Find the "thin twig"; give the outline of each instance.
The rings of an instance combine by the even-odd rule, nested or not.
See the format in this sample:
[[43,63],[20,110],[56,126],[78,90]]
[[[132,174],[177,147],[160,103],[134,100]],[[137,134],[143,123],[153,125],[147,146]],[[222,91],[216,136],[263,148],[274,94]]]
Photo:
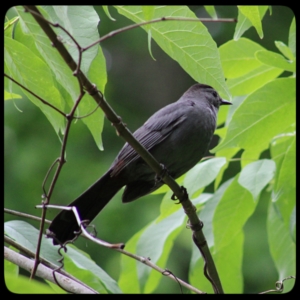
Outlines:
[[[4,207],[4,212],[9,214],[17,216],[26,218],[30,219],[41,222],[41,218],[36,216],[34,216],[30,214],[24,213],[17,211],[5,208]],[[51,221],[46,219],[45,218],[45,223],[51,224]]]
[[116,35],[132,29],[144,26],[150,24],[165,21],[179,21],[200,22],[237,22],[237,20],[235,19],[219,19],[199,18],[195,18],[175,17],[162,17],[160,18],[159,18],[130,25],[114,31],[112,31],[101,38],[95,42],[86,47],[83,48],[83,51],[85,51],[97,44],[103,41]]

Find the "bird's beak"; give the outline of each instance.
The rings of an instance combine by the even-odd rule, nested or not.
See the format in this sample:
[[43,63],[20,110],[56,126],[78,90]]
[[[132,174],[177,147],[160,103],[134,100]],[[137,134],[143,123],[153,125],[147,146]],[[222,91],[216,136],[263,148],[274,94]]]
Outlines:
[[221,100],[221,105],[232,105],[232,103],[226,100],[222,99]]

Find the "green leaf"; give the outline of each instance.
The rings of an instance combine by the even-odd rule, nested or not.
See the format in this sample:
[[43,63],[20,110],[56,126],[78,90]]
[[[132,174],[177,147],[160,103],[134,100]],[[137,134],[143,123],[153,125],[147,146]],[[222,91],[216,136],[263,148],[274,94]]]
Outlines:
[[294,17],[291,24],[289,32],[289,38],[288,43],[289,47],[291,50],[295,58],[296,56],[296,30],[295,17]]
[[288,61],[281,55],[277,53],[270,51],[264,50],[260,50],[262,51],[257,51],[255,55],[258,60],[264,64],[277,68],[279,68],[287,71],[294,72],[296,71],[296,65],[295,61]]
[[255,148],[261,151],[267,148],[270,142],[275,135],[283,132],[286,128],[295,123],[295,78],[279,78],[267,84],[247,97],[235,112],[230,123],[225,139],[215,148],[210,151],[215,152],[225,148],[238,147],[245,149],[250,148]]
[[[163,219],[158,222],[156,221],[152,222],[143,232],[137,244],[136,251],[146,257],[150,257],[151,261],[164,269],[165,266],[176,237],[179,233],[185,220],[185,215],[182,208],[174,213]],[[142,292],[147,293],[153,292],[161,279],[161,274],[143,264],[137,265],[139,281]],[[160,217],[156,218],[160,220]]]
[[[269,243],[270,247],[270,252],[275,264],[277,270],[279,274],[279,281],[289,276],[296,276],[296,247],[295,243],[292,239],[288,229],[285,225],[281,217],[278,213],[276,209],[276,204],[270,202],[267,222],[268,238]],[[294,280],[286,280],[284,283],[284,293],[289,292],[293,287],[295,283]]]
[[[49,66],[56,77],[58,83],[57,87],[61,92],[67,102],[71,98],[75,103],[79,94],[79,87],[78,82],[67,65],[54,47],[51,46],[48,38],[32,18],[29,14],[24,13],[21,8],[18,11],[21,18],[22,30],[34,41],[36,50]],[[54,7],[48,6],[44,8],[47,12],[40,8],[44,16],[50,19],[54,22],[58,22],[65,27],[82,47],[87,46],[99,39],[98,27],[99,17],[92,7],[86,6],[60,6]],[[104,56],[100,47],[94,46],[83,53],[81,68],[90,80],[97,85],[98,89],[103,93],[107,80],[106,65]],[[101,135],[103,127],[104,115],[101,109],[97,109],[92,115],[82,119],[91,132],[99,149],[103,150]],[[77,111],[80,116],[86,115],[92,112],[97,106],[96,102],[88,95],[84,96]],[[66,34],[62,30],[58,30],[58,34],[63,40],[65,45],[77,63],[78,58],[78,49]]]
[[238,6],[238,8],[247,19],[249,19],[252,24],[255,28],[258,34],[261,39],[263,38],[263,33],[261,21],[261,17],[258,6]]
[[277,168],[277,173],[279,169],[280,170],[282,162],[285,156],[287,151],[290,147],[294,140],[296,134],[295,130],[294,132],[288,132],[275,136],[271,143],[271,145],[270,150],[272,159],[276,162]]
[[[248,18],[242,13],[240,9],[239,8],[238,15],[238,21],[235,30],[234,36],[234,40],[238,40],[243,34],[245,31],[249,29],[252,25],[252,24],[249,18]],[[260,19],[262,19],[266,12],[268,8],[268,6],[258,6],[259,16],[260,14]]]
[[[98,15],[92,7],[88,6],[46,6],[45,9],[49,14],[52,20],[61,24],[68,30],[80,45],[82,47],[88,46],[100,38],[98,31],[98,24],[100,20]],[[81,69],[104,95],[104,92],[107,81],[106,64],[104,55],[100,46],[94,46],[83,53],[82,60]],[[99,149],[103,151],[103,147],[101,135],[104,123],[104,112],[99,108],[92,114],[85,118],[81,119],[89,129]],[[90,114],[97,106],[97,104],[91,96],[85,95],[78,108],[81,116]],[[69,37],[59,31],[60,36],[62,33],[63,40],[68,41],[73,46],[68,48],[73,58],[77,63],[78,59],[78,50],[72,43]]]
[[226,190],[217,207],[213,218],[214,244],[216,252],[217,251],[230,244],[235,238],[235,236],[243,230],[243,226],[254,211],[256,204],[253,199],[249,191],[242,187],[238,182],[238,177],[237,175],[230,185]]
[[204,5],[204,7],[206,11],[212,18],[213,19],[218,19],[218,17],[214,6],[208,5]]
[[11,293],[16,294],[55,294],[55,291],[52,289],[47,285],[40,282],[36,280],[30,280],[28,277],[22,276],[15,277],[14,275],[5,273],[5,284],[7,288]]
[[[29,13],[25,13],[21,7],[17,7],[17,11],[20,17],[20,22],[21,28],[24,34],[29,36],[30,40],[34,42],[36,49],[40,55],[44,60],[46,65],[52,72],[56,79],[68,92],[71,96],[74,102],[78,98],[79,90],[78,82],[74,76],[71,76],[72,72],[66,64],[63,59],[59,54],[57,50],[51,44],[49,39],[44,32]],[[49,18],[46,12],[41,8],[39,8],[45,17],[45,18]],[[40,75],[40,71],[38,74]]]
[[241,77],[227,80],[227,84],[233,96],[237,96],[246,95],[252,93],[260,88],[265,86],[265,84],[276,78],[283,72],[283,70],[265,65],[261,65],[261,66]]
[[[4,270],[5,274],[9,274],[13,276],[15,276],[15,278],[17,278],[19,273],[19,266],[6,259],[4,261]],[[11,250],[15,251],[15,249],[11,249],[14,247],[10,247]],[[17,250],[16,252],[18,252]]]
[[122,293],[116,282],[92,260],[88,254],[80,250],[73,245],[67,245],[68,250],[67,253],[64,253],[64,266],[67,272],[71,274],[97,291],[102,294],[110,293],[115,294]]
[[242,294],[243,290],[244,282],[244,278],[242,270],[243,263],[244,243],[244,233],[241,228],[236,234],[233,240],[227,245],[215,253],[214,257],[214,261],[220,277],[225,293],[232,294]]
[[[52,22],[58,23],[66,29],[73,37],[81,47],[86,47],[99,39],[98,26],[100,20],[98,15],[92,6],[42,6],[43,8],[48,14]],[[57,30],[58,35],[63,41],[65,46],[71,55],[74,61],[78,63],[79,52],[72,39],[62,30]],[[87,74],[92,62],[96,56],[100,48],[98,47],[91,47],[83,53],[81,65],[81,69],[83,73]]]
[[[207,84],[213,86],[224,98],[230,98],[230,93],[228,92],[220,62],[219,53],[216,44],[203,24],[199,22],[183,21],[165,21],[152,24],[151,29],[152,37],[161,48],[172,58],[178,62],[181,66],[195,81]],[[196,18],[195,14],[189,10],[186,6],[155,6],[154,18],[171,17],[183,17]],[[143,12],[139,6],[116,6],[118,12],[136,23],[145,22]]]
[[[152,6],[143,5],[141,6],[144,17],[145,20],[148,21],[153,19],[154,16],[154,12],[155,8],[156,7]],[[152,25],[150,24],[149,24],[150,26]],[[146,26],[148,26],[147,24]]]
[[223,165],[225,165],[226,161],[225,157],[218,157],[220,158],[215,158],[207,160],[198,164],[189,171],[186,174],[183,184],[186,189],[191,197],[198,191],[211,183],[215,179]]
[[[25,46],[18,42],[7,37],[5,37],[5,61],[6,69],[10,76],[32,91],[43,99],[62,111],[64,106],[59,92],[56,88],[53,82],[52,73],[48,66],[44,62]],[[57,133],[61,130],[64,131],[64,119],[62,115],[48,106],[26,91],[23,91],[26,95],[36,106],[40,108],[52,125]]]
[[[213,220],[216,209],[218,206],[223,196],[227,189],[231,184],[233,180],[232,178],[222,184],[217,190],[210,198],[208,202],[204,204],[206,205],[204,207],[200,212],[199,217],[202,222],[204,223],[203,232],[206,238],[208,245],[210,248],[214,246],[215,240],[214,242],[213,225]],[[197,250],[195,254],[196,254],[197,260],[201,256],[199,252],[199,250]],[[192,261],[190,262],[193,262],[193,258]]]
[[[39,231],[30,224],[23,221],[14,220],[10,221],[4,223],[4,230],[5,234],[11,238],[16,242],[32,252],[35,253],[38,239],[38,235]],[[55,265],[59,266],[59,263],[57,261],[60,257],[57,252],[58,247],[54,247],[49,239],[42,238],[41,253],[41,257]]]
[[10,92],[9,92],[5,90],[4,93],[4,100],[20,99],[22,99],[22,96],[21,95]]
[[289,229],[291,216],[296,204],[296,157],[295,140],[295,136],[287,140],[287,143],[284,143],[287,147],[285,151],[277,173],[275,185],[274,190],[272,195],[272,199],[276,206],[283,219],[285,225]]
[[[91,96],[86,94],[82,100],[79,105],[80,112],[80,116],[88,115],[87,117],[80,119],[85,123],[89,129],[96,143],[100,150],[103,150],[103,147],[101,135],[103,129],[104,123],[104,112],[99,107],[97,108],[98,104],[95,101]],[[107,80],[106,68],[104,56],[102,51],[99,51],[90,68],[88,74],[89,79],[92,81],[103,94]],[[94,112],[91,114],[89,113]]]
[[254,161],[258,160],[261,154],[261,149],[257,148],[245,148],[241,156],[241,168],[247,167],[246,166]]
[[240,77],[256,69],[263,64],[256,59],[255,54],[258,50],[264,50],[264,48],[258,44],[246,38],[242,38],[237,41],[231,40],[219,47],[221,61],[224,72],[226,78],[235,78]]
[[103,5],[102,7],[104,11],[108,18],[112,21],[116,21],[116,19],[115,19],[111,16],[109,11],[108,6]]
[[249,164],[243,168],[240,174],[238,179],[238,183],[246,189],[252,194],[254,200],[257,201],[260,194],[262,190],[273,178],[275,174],[276,166],[273,160],[266,159],[262,159]]
[[[137,270],[137,266],[140,262],[137,261],[125,255],[121,255],[121,272],[120,274],[118,283],[123,292],[126,293],[134,294],[141,293],[141,288],[139,284],[139,280]],[[148,227],[146,227],[135,234],[126,244],[126,251],[130,252],[131,253],[136,253],[136,246],[140,238],[140,237],[146,229]]]
[[[199,217],[204,224],[203,230],[208,244],[213,255],[213,258],[224,289],[226,293],[241,293],[243,288],[242,266],[243,248],[243,231],[241,230],[237,233],[232,241],[228,245],[216,250],[214,246],[215,240],[213,233],[213,225],[212,221],[216,210],[224,194],[231,185],[233,181],[232,179],[224,183],[220,187],[205,205],[204,209],[201,212]],[[203,260],[199,253],[198,249],[194,244],[193,246],[190,267],[189,279],[191,284],[204,291],[211,293],[213,293],[211,285],[204,276],[203,271]],[[230,216],[226,221],[222,221],[226,224],[231,221]]]
[[[242,271],[244,240],[244,235],[242,230],[235,237],[235,239],[228,245],[220,250],[221,251],[214,252],[213,257],[224,291],[227,294],[242,294],[243,290],[243,275]],[[207,279],[203,274],[204,265],[202,257],[194,263],[190,265],[189,280],[192,285],[207,293],[214,294],[211,283]],[[200,250],[194,246],[193,246],[195,253]]]
[[[168,204],[169,210],[165,208],[161,209],[161,213],[159,217],[137,233],[126,243],[126,250],[132,253],[136,253],[145,257],[149,257],[153,263],[157,264],[159,267],[164,268],[175,239],[181,229],[185,219],[185,215],[182,208],[177,206],[175,211],[171,209],[176,205],[171,205],[170,201],[169,192],[168,195],[164,197],[164,202],[168,200]],[[123,256],[121,262],[122,270],[119,281],[119,284],[124,293],[150,293],[154,291],[161,279],[161,274],[153,270],[145,265]]]
[[276,46],[282,54],[288,58],[289,60],[294,61],[295,59],[295,57],[291,49],[286,45],[283,42],[279,41],[275,41],[275,44]]
[[212,223],[214,238],[214,260],[225,292],[230,293],[240,293],[243,287],[242,266],[243,243],[244,239],[243,230],[244,225],[255,210],[256,205],[252,198],[251,194],[245,189],[238,184],[238,175],[235,178],[225,190],[215,210],[213,217],[213,225]]

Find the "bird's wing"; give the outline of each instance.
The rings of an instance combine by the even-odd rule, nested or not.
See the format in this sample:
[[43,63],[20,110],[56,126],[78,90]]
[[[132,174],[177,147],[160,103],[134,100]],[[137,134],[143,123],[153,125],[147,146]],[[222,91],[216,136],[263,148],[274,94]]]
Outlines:
[[[169,105],[160,110],[148,119],[148,120],[144,125],[134,132],[134,137],[148,150],[149,150],[160,143],[168,137],[172,133],[173,129],[183,122],[186,118],[186,111],[193,105],[185,105],[182,103],[175,102],[175,103]],[[134,149],[127,143],[126,143],[120,152],[117,158],[113,164],[112,169],[111,176],[115,176],[121,171],[130,163],[140,157]]]

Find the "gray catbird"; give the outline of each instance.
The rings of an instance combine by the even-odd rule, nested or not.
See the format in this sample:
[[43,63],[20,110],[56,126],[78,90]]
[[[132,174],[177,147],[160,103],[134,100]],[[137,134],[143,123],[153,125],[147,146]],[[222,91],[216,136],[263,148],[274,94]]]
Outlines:
[[[170,175],[176,179],[194,166],[203,156],[208,148],[216,126],[217,113],[220,105],[232,103],[222,99],[212,87],[202,84],[195,84],[187,90],[177,102],[167,105],[151,116],[133,135],[158,161],[164,165]],[[68,206],[76,206],[82,220],[92,221],[103,208],[122,187],[126,186],[121,200],[126,203],[134,200],[152,192],[160,187],[163,183],[157,181],[153,171],[127,142],[123,147],[107,172],[94,184]],[[48,229],[55,234],[53,244],[63,243],[75,237],[74,230],[78,232],[79,228],[72,212],[63,210],[54,219]]]

